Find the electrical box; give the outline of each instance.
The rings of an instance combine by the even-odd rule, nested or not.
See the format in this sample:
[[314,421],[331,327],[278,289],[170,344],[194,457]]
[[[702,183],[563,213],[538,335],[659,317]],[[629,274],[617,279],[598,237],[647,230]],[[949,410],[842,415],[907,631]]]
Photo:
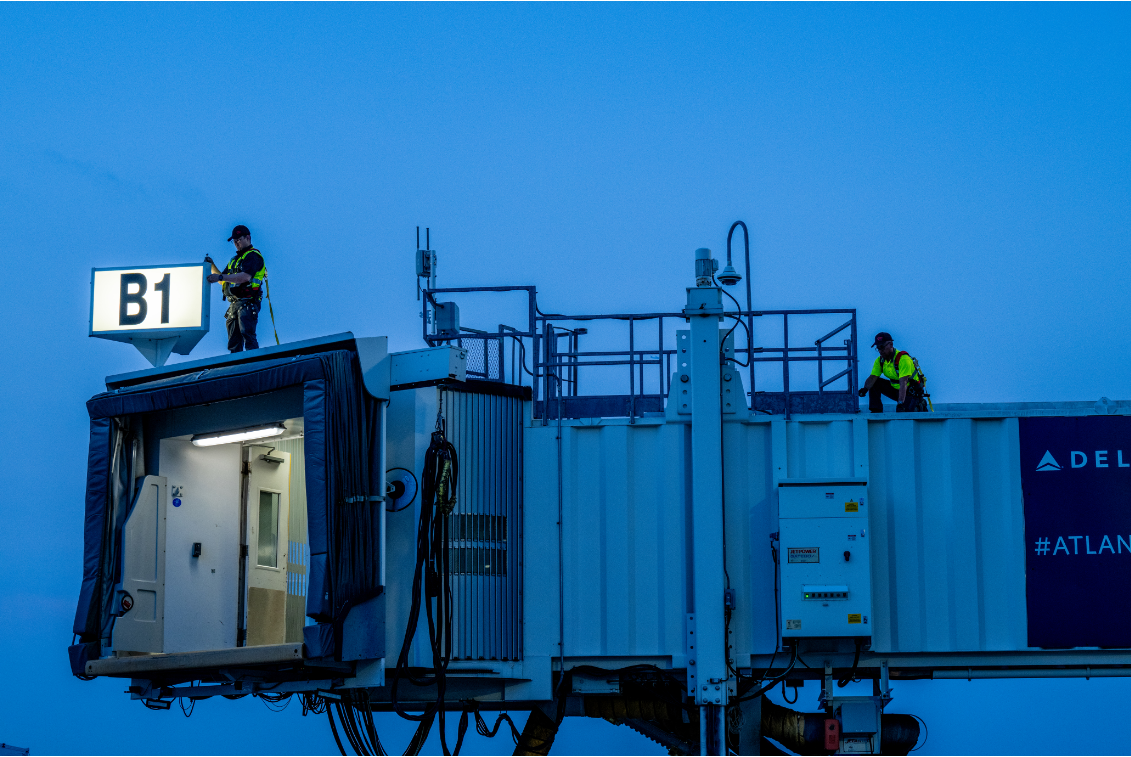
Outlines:
[[426,250],[416,249],[416,273],[417,277],[430,277],[432,274],[434,252],[430,250]]
[[792,479],[779,482],[779,507],[781,634],[783,638],[839,637],[871,637],[871,576],[869,514],[866,483],[862,480],[824,479]]
[[435,305],[435,323],[437,333],[441,336],[457,336],[460,334],[459,311],[456,302],[442,302]]
[[882,726],[882,708],[877,697],[853,696],[855,697],[833,697],[830,702],[832,711],[840,725],[839,743],[835,749],[835,754],[880,754],[882,747],[880,741]]

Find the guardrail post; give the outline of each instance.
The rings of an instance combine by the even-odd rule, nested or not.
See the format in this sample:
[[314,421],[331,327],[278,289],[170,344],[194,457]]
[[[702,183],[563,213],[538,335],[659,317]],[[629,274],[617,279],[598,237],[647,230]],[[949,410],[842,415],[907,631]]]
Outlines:
[[789,421],[791,414],[790,390],[789,377],[789,348],[788,344],[789,338],[788,317],[788,313],[783,314],[783,326],[784,336],[782,357],[783,367],[783,391],[785,403],[785,419]]

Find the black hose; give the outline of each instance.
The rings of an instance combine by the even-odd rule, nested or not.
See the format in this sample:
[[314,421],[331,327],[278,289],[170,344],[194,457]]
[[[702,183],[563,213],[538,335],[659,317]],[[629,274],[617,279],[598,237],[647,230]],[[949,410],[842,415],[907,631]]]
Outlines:
[[855,679],[859,661],[862,644],[861,640],[857,639],[855,642],[855,651],[853,663],[851,668],[847,675],[843,678],[838,680],[838,685],[842,688]]
[[[412,589],[410,608],[404,639],[393,675],[391,690],[391,701],[396,712],[406,719],[431,723],[431,716],[438,716],[441,747],[445,755],[450,754],[446,740],[445,719],[446,671],[453,652],[453,602],[450,583],[450,551],[449,517],[455,504],[455,492],[458,481],[458,456],[454,447],[446,438],[442,413],[437,414],[437,426],[426,454],[421,481],[421,508],[417,536],[417,557]],[[425,608],[432,657],[432,669],[437,689],[435,705],[418,716],[403,711],[398,702],[400,678],[408,676],[410,650],[418,624],[422,602]]]
[[759,687],[751,693],[739,697],[731,701],[736,702],[749,701],[771,689],[780,681],[784,680],[794,667],[798,658],[798,644],[795,640],[792,646],[791,660],[789,665],[783,673],[775,677],[765,684]]
[[340,753],[343,757],[347,754],[338,733],[333,714],[333,709],[327,702],[326,712],[335,741]]
[[481,735],[488,738],[494,738],[497,734],[501,726],[504,721],[508,724],[511,732],[512,738],[516,744],[521,736],[521,733],[511,718],[508,713],[500,713],[497,718],[493,727],[489,728],[479,711],[475,710],[474,715],[476,723],[476,731]]

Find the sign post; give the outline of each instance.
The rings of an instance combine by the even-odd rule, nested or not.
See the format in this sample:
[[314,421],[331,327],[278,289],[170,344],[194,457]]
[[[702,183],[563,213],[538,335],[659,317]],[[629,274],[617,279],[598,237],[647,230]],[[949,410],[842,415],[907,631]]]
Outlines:
[[163,366],[171,353],[187,355],[209,330],[210,287],[206,279],[209,269],[206,263],[195,264],[99,269],[92,269],[92,292],[89,336],[132,343],[154,367]]

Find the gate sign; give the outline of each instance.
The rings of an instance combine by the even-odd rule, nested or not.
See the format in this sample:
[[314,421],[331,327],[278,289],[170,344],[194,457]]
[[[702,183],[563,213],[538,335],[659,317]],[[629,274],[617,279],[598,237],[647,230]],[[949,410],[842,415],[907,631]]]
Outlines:
[[133,343],[155,366],[163,365],[170,353],[188,354],[209,329],[210,288],[206,278],[209,268],[205,263],[127,268],[93,269],[90,326],[89,336]]
[[1019,417],[1021,480],[1024,497],[1028,634],[1028,646],[1047,648],[1101,647],[1131,647],[1131,416],[1089,416],[1081,417]]

